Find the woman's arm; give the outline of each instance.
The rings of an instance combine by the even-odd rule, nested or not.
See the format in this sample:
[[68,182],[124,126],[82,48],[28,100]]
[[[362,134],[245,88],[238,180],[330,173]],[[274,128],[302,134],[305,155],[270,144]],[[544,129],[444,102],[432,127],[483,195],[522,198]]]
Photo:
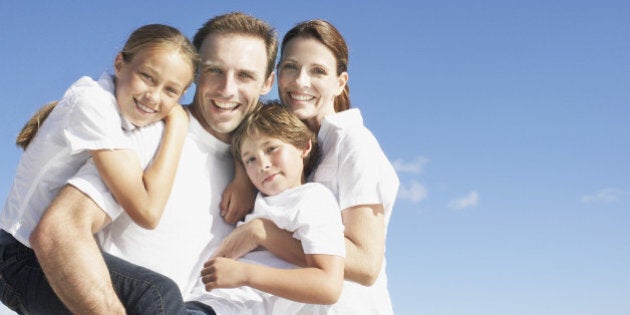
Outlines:
[[171,190],[187,130],[188,122],[188,115],[181,106],[176,106],[165,119],[165,129],[161,144],[153,161],[144,171],[141,167],[136,153],[131,150],[101,150],[91,151],[96,166],[103,180],[114,196],[117,201],[125,210],[133,221],[140,226],[149,229],[156,228]]
[[345,225],[344,233],[346,240],[345,279],[351,281],[367,286],[372,285],[376,280],[380,272],[383,261],[385,246],[385,227],[383,206],[379,204],[377,205],[360,205],[346,209],[341,212],[343,224]]
[[[385,234],[384,213],[382,205],[362,205],[349,208],[341,212],[346,245],[345,274],[345,279],[367,286],[372,285],[378,277],[383,261],[385,245]],[[237,258],[259,246],[263,247],[282,259],[298,266],[306,266],[306,259],[300,242],[292,237],[292,234],[279,228],[270,220],[257,219],[240,226],[228,237],[217,251],[215,256],[222,257]]]
[[320,304],[333,304],[338,300],[342,290],[344,258],[338,256],[328,255],[306,255],[308,267],[293,269],[283,269],[273,268],[256,264],[251,264],[221,257],[212,259],[206,262],[202,271],[202,279],[208,291],[217,288],[232,288],[240,286],[249,286],[271,294],[303,303]]

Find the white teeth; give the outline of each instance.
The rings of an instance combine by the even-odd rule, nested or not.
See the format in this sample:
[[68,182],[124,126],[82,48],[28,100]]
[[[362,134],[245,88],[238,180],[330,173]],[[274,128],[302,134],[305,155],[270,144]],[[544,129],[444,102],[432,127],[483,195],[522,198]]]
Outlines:
[[147,112],[148,113],[156,113],[157,111],[138,102],[136,102],[137,106],[143,111]]
[[291,98],[298,101],[307,101],[313,98],[312,96],[304,94],[294,94],[290,93]]
[[214,101],[214,103],[218,108],[226,110],[230,110],[236,108],[239,104],[235,102],[220,102]]

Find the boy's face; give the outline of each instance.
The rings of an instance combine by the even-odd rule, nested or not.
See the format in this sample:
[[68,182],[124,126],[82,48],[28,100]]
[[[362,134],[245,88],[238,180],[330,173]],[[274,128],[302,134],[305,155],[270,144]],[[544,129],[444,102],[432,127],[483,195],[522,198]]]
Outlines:
[[224,142],[229,142],[231,134],[241,122],[246,114],[252,110],[258,102],[260,96],[269,92],[273,82],[273,74],[265,78],[267,63],[267,55],[264,41],[259,38],[237,34],[211,34],[207,36],[202,45],[200,51],[201,62],[199,68],[195,97],[193,107],[193,113],[207,131]]
[[309,152],[311,148],[303,150],[278,138],[267,136],[268,135],[255,134],[247,137],[241,144],[241,160],[250,179],[256,188],[265,195],[269,196],[278,194],[288,189],[296,187],[303,183],[303,159]]

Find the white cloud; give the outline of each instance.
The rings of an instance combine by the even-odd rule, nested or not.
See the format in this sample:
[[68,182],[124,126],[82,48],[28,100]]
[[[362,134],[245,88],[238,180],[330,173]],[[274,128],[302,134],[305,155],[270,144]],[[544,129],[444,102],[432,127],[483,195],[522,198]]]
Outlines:
[[405,184],[401,183],[398,193],[397,197],[400,199],[404,199],[408,200],[412,203],[418,203],[423,200],[429,195],[424,185],[419,182],[415,180],[412,180]]
[[425,157],[421,156],[416,156],[413,160],[409,161],[405,161],[401,159],[394,160],[392,163],[397,172],[402,173],[408,173],[419,174],[423,172],[424,166],[428,163],[429,159]]
[[462,209],[470,207],[475,206],[478,204],[479,198],[477,191],[472,191],[465,196],[452,200],[448,203],[448,207],[450,208],[457,209]]
[[629,192],[620,189],[612,188],[605,188],[598,191],[593,194],[581,196],[581,203],[610,203],[618,201],[621,198],[630,194]]

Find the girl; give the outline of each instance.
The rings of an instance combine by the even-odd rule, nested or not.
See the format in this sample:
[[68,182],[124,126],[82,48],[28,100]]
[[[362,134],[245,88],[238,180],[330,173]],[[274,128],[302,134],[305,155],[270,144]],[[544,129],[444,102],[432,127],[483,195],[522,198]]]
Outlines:
[[[310,179],[328,187],[337,197],[345,230],[346,257],[345,262],[345,280],[342,295],[333,308],[340,314],[393,314],[385,271],[385,248],[387,227],[399,185],[396,173],[371,132],[365,127],[359,109],[350,109],[348,81],[348,50],[345,40],[333,25],[323,20],[312,20],[297,24],[284,36],[281,47],[281,57],[278,66],[278,89],[282,103],[307,124],[312,131],[317,133],[323,157]],[[304,263],[298,244],[288,246],[290,238],[286,234],[278,233],[277,228],[270,224],[254,223],[241,227],[243,235],[266,235],[253,240],[280,257],[299,265]],[[223,247],[218,253],[229,257],[238,256],[243,250]]]
[[[9,262],[12,255],[28,255],[29,259],[3,265],[2,280],[26,297],[25,291],[38,292],[40,283],[32,283],[27,266],[40,270],[31,248],[31,234],[43,214],[71,177],[78,173],[87,163],[94,163],[101,177],[114,197],[96,201],[112,220],[124,210],[139,226],[153,229],[157,224],[170,191],[188,124],[186,114],[178,103],[192,82],[198,56],[189,40],[175,28],[165,25],[154,24],[140,27],[131,34],[121,52],[116,56],[113,67],[115,75],[104,74],[97,82],[88,77],[81,78],[70,87],[33,136],[28,136],[29,128],[23,130],[25,139],[33,139],[24,143],[26,148],[19,163],[10,193],[0,215],[1,240],[0,245],[0,260]],[[20,307],[21,312],[43,310],[53,312],[40,297],[32,300],[18,301],[3,295],[3,302],[14,309]],[[146,142],[146,149],[161,138],[161,145],[149,167],[143,172],[149,161],[140,161],[132,149],[132,143]],[[153,124],[163,119],[166,124]],[[123,207],[113,206],[117,202]],[[107,222],[99,222],[100,227]]]
[[[259,191],[253,212],[245,218],[245,222],[262,218],[273,221],[278,227],[291,233],[301,244],[306,254],[306,265],[301,269],[279,259],[268,251],[252,251],[238,260],[215,256],[206,263],[202,272],[202,280],[208,292],[196,291],[198,297],[193,299],[210,305],[216,314],[290,314],[305,306],[278,297],[304,303],[321,304],[333,304],[340,296],[343,277],[343,258],[345,254],[342,225],[336,200],[328,189],[317,183],[305,183],[305,176],[312,167],[317,156],[316,138],[306,125],[278,103],[271,103],[248,115],[235,132],[232,141],[233,156],[244,165],[247,175]],[[308,305],[302,311],[311,314],[325,312],[327,305]],[[197,303],[200,309],[205,307]]]

